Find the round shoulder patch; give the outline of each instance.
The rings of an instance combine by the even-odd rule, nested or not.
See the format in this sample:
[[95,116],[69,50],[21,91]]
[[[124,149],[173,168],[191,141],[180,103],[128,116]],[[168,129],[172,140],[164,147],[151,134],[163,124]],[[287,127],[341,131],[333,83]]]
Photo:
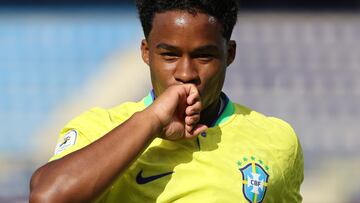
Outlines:
[[54,154],[56,155],[63,151],[71,146],[73,146],[76,142],[77,134],[76,130],[71,130],[67,132],[57,144],[55,150]]

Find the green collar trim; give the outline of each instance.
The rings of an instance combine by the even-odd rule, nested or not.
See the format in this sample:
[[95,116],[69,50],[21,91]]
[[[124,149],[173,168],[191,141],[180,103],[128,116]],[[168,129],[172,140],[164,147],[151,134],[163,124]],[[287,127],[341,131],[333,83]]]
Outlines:
[[223,93],[222,92],[222,96],[224,96],[227,100],[228,101],[226,106],[224,110],[217,120],[216,121],[214,125],[215,126],[219,125],[225,122],[230,119],[230,117],[234,114],[235,110],[234,105],[230,99]]
[[144,98],[144,103],[146,107],[150,106],[153,102],[155,97],[154,95],[155,95],[153,90],[151,90],[148,95]]

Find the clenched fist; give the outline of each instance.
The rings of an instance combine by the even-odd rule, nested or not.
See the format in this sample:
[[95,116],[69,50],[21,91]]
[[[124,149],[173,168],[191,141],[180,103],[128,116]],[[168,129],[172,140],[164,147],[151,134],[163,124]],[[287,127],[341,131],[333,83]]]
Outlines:
[[160,95],[156,99],[152,105],[148,107],[145,111],[152,114],[158,120],[160,128],[158,133],[161,138],[170,140],[174,140],[187,139],[195,137],[206,130],[208,127],[205,125],[197,123],[200,121],[200,114],[202,107],[200,95],[195,85],[191,84],[184,84],[180,85],[176,85],[172,86],[167,89]]

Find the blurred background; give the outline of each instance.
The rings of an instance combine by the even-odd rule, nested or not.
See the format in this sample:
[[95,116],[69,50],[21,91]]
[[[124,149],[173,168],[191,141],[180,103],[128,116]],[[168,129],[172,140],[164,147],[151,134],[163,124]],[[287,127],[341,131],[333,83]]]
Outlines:
[[[139,46],[143,35],[133,2],[116,0],[88,1],[74,0],[59,1],[31,0],[0,0],[0,203],[18,203],[27,202],[29,179],[34,170],[45,163],[52,156],[58,134],[67,121],[92,107],[97,106],[108,108],[127,100],[138,101],[151,89],[148,69],[141,60]],[[243,0],[238,23],[232,36],[238,42],[236,62],[229,68],[224,91],[234,100],[266,114],[280,117],[293,125],[303,146],[305,158],[305,180],[301,188],[305,203],[360,203],[360,138],[360,0],[331,1],[327,0],[295,1],[265,0],[261,1]]]

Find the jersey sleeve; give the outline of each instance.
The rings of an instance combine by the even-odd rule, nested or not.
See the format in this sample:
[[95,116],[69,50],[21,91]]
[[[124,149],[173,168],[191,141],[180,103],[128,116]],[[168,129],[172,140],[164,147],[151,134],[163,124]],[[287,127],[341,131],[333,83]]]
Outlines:
[[98,108],[94,108],[82,114],[69,122],[60,132],[53,156],[51,157],[49,161],[52,161],[63,157],[86,146],[95,141],[101,137],[114,128],[122,122],[125,121],[125,117],[114,116],[108,111],[104,109]]
[[64,156],[80,149],[90,144],[90,141],[81,133],[79,129],[77,129],[74,127],[64,127],[60,133],[54,152],[53,156],[51,157],[49,161],[51,161],[64,157]]
[[300,192],[300,188],[304,178],[304,161],[302,148],[299,140],[294,130],[291,125],[284,121],[276,118],[271,118],[276,122],[282,126],[286,131],[289,136],[289,142],[291,149],[288,154],[283,156],[288,156],[289,161],[283,175],[284,175],[285,188],[283,190],[282,198],[283,202],[287,202],[298,203],[302,202],[302,197]]
[[285,175],[285,178],[287,183],[288,189],[288,193],[287,197],[288,201],[286,202],[291,202],[298,203],[302,202],[302,197],[300,191],[300,187],[303,181],[304,177],[304,164],[303,153],[302,148],[299,141],[297,141],[298,145],[297,144],[296,155],[294,161]]

